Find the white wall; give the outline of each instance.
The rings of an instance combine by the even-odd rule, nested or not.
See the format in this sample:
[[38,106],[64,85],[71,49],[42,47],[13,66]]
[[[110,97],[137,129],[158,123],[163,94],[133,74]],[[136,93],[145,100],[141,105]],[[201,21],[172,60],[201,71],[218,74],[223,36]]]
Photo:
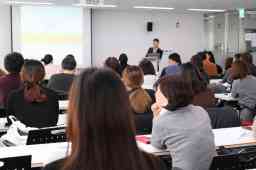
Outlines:
[[[148,11],[125,11],[97,10],[93,10],[93,17],[92,29],[93,35],[93,64],[98,65],[102,64],[106,57],[113,56],[119,56],[120,53],[125,52],[129,55],[129,64],[136,64],[145,56],[147,49],[151,46],[153,38],[159,38],[161,42],[161,47],[164,49],[172,49],[182,55],[183,61],[188,61],[193,54],[205,48],[204,37],[204,28],[203,15],[199,14],[179,14],[163,12],[164,13]],[[154,22],[154,30],[151,34],[146,31],[146,23],[149,21]],[[175,27],[178,20],[180,23],[180,29]]]
[[0,68],[3,68],[3,61],[4,57],[7,53],[11,52],[11,33],[10,16],[10,7],[8,6],[1,6],[0,4]]

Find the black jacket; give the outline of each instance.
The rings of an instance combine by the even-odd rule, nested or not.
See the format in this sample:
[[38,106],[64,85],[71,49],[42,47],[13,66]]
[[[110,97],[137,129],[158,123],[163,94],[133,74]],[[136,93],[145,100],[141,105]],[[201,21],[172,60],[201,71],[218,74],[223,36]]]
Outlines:
[[[157,50],[158,55],[159,54],[161,60],[163,54],[163,50],[159,48]],[[151,47],[150,49],[149,47],[146,57],[150,54],[153,53],[154,49],[153,51],[153,47]]]

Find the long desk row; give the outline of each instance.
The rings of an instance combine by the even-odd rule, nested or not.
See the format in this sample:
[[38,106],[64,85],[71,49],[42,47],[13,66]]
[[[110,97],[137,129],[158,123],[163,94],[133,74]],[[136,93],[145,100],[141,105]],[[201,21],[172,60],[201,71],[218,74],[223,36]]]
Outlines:
[[[0,133],[6,132],[8,129],[9,128],[5,126],[7,122],[7,119],[5,118],[0,118]],[[57,126],[63,125],[67,125],[66,124],[67,115],[65,114],[59,114],[59,116]]]
[[[67,155],[67,151],[68,143],[55,143],[53,144],[31,145],[12,147],[1,148],[0,158],[13,157],[29,155],[32,155],[32,166],[33,168],[45,166],[48,163],[64,157]],[[217,150],[221,146],[230,147],[234,147],[252,145],[256,145],[256,139],[252,131],[241,127],[236,128],[232,128],[222,129],[213,130],[215,138],[216,148]],[[158,156],[170,154],[166,151],[155,148],[152,145],[143,143],[138,140],[138,147],[142,150],[146,152],[151,153]]]

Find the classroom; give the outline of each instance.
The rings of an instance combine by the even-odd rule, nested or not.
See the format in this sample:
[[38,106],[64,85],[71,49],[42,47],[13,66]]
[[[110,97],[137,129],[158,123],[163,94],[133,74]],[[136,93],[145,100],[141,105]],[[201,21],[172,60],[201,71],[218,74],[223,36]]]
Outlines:
[[177,170],[256,170],[256,0],[0,0],[0,170]]

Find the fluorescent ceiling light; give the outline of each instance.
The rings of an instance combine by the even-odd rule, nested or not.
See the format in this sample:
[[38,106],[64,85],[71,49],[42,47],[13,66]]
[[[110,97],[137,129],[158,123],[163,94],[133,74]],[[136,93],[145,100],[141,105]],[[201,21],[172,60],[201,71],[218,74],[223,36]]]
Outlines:
[[148,6],[135,6],[132,8],[139,9],[145,9],[158,10],[174,10],[174,8],[166,7],[162,7]]
[[73,6],[87,7],[90,8],[113,8],[118,7],[116,5],[112,5],[100,4],[89,4],[79,3],[77,4],[73,4]]
[[7,1],[3,3],[9,4],[22,5],[52,5],[55,3],[49,2],[41,2],[27,1]]
[[256,11],[247,11],[246,13],[250,15],[256,15]]
[[189,11],[194,11],[207,12],[224,12],[227,10],[221,9],[186,9]]

